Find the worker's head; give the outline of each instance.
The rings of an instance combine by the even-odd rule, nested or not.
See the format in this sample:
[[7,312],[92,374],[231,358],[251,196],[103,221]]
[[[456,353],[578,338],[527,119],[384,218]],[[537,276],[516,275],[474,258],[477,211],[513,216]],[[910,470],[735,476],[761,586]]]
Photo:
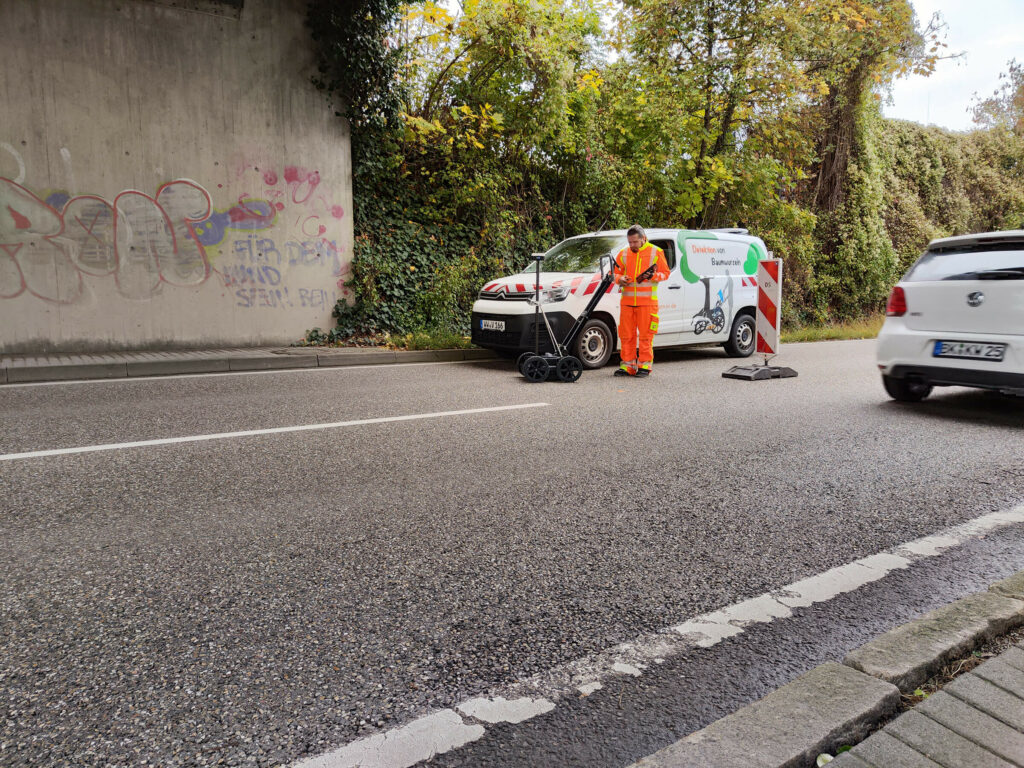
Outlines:
[[646,234],[643,228],[639,225],[632,225],[627,232],[627,241],[630,248],[635,254],[646,242]]

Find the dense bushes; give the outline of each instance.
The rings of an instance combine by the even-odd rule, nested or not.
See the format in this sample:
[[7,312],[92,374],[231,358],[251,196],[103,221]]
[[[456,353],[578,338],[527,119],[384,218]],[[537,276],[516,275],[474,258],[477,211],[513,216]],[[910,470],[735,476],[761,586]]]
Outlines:
[[624,5],[611,32],[603,31],[598,0],[466,0],[458,16],[429,0],[405,5],[393,0],[344,3],[314,0],[309,14],[321,61],[321,82],[352,125],[356,234],[351,283],[356,303],[336,307],[340,334],[465,329],[474,294],[487,279],[525,265],[529,255],[570,234],[639,222],[651,226],[746,226],[787,262],[784,312],[789,321],[811,322],[854,317],[880,308],[889,287],[932,236],[1024,225],[1024,155],[1019,118],[1003,114],[1018,107],[1013,76],[1001,98],[982,105],[987,128],[960,134],[880,118],[876,92],[899,73],[929,70],[940,48],[934,24],[921,29],[905,0],[697,0],[681,4],[664,0],[632,0]]

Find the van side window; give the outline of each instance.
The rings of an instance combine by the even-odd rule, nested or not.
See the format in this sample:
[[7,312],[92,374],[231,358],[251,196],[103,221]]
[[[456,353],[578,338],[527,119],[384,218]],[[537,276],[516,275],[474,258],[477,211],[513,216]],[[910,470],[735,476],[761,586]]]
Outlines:
[[676,265],[676,252],[674,240],[658,240],[651,240],[652,244],[660,248],[664,251],[667,264],[670,270],[674,269]]

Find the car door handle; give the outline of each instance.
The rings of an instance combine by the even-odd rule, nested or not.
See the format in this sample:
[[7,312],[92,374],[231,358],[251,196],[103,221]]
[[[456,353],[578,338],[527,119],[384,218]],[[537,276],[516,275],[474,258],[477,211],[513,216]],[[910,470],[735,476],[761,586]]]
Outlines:
[[682,286],[680,285],[673,285],[668,287],[669,290],[678,290],[682,288]]

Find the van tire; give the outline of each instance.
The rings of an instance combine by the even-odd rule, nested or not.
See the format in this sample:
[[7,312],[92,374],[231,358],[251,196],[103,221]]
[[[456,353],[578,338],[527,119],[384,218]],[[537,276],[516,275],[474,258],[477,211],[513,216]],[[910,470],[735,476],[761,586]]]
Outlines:
[[729,338],[723,345],[728,356],[739,358],[749,357],[754,352],[756,337],[756,329],[754,316],[744,312],[737,315],[731,327]]
[[573,346],[572,354],[581,361],[585,369],[598,369],[607,364],[614,350],[615,340],[612,331],[604,321],[592,317],[582,327]]

